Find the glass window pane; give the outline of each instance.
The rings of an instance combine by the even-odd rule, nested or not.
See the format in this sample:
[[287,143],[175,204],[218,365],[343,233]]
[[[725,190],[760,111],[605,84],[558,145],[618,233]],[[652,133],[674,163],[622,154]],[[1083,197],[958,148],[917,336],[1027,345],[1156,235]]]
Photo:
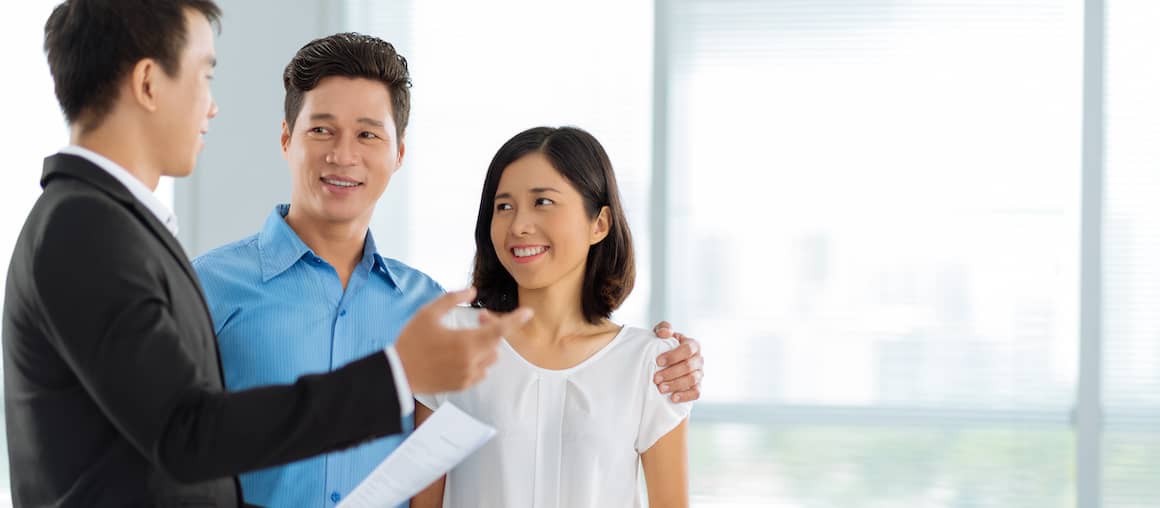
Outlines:
[[987,2],[860,2],[858,8],[807,2],[729,2],[735,13],[713,2],[681,1],[676,12],[670,161],[675,181],[672,272],[682,290],[674,292],[674,315],[686,316],[694,333],[723,339],[711,344],[717,360],[740,368],[716,374],[708,389],[712,398],[857,405],[888,404],[1066,408],[1070,405],[1076,372],[1077,262],[1081,36],[1076,2],[1027,2],[1019,9],[996,9]]
[[780,507],[839,508],[862,507],[933,507],[1010,508],[1018,505],[1039,508],[1072,507],[1074,438],[1070,431],[1033,428],[894,427],[886,428],[825,425],[773,426],[717,423],[691,426],[691,466],[695,507]]
[[1160,60],[1155,48],[1160,47],[1160,3],[1144,0],[1109,0],[1107,4],[1106,97],[1106,175],[1103,261],[1104,265],[1104,393],[1107,434],[1104,440],[1103,506],[1118,508],[1155,506],[1160,493],[1156,479],[1160,466],[1160,283],[1160,182]]
[[[692,478],[705,503],[775,496],[788,506],[1069,506],[1073,501],[1068,464],[1073,451],[1066,421],[1075,396],[1077,365],[1079,194],[1082,88],[1082,2],[1076,0],[799,2],[683,0],[669,3],[671,72],[668,138],[673,195],[671,236],[672,314],[687,320],[691,334],[705,338],[713,369],[705,386],[706,402],[751,404],[789,413],[810,408],[873,408],[906,423],[917,409],[953,410],[963,429],[953,436],[855,428],[833,438],[834,451],[882,436],[912,436],[921,453],[902,446],[871,446],[850,461],[820,458],[812,476],[777,466],[774,491],[755,480],[715,492],[732,477],[708,467]],[[733,453],[712,446],[702,448],[727,463],[735,451],[764,445],[752,434],[741,434]],[[895,470],[899,477],[892,485],[858,491],[860,483]],[[1047,414],[1046,429],[1024,430],[1015,421]],[[964,467],[950,467],[931,457],[960,459]],[[1020,448],[1022,438],[1038,444],[1034,451]],[[1054,462],[1035,465],[1046,453]]]

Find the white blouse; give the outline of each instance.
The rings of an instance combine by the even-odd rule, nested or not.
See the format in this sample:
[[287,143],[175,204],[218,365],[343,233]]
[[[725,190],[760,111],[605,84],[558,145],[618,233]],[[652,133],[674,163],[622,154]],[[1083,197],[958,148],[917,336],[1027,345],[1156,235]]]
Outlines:
[[[679,345],[675,339],[659,340],[648,330],[624,326],[609,344],[578,365],[564,370],[541,369],[524,359],[503,339],[497,359],[481,383],[464,391],[416,397],[419,402],[434,410],[446,400],[498,430],[495,437],[448,474],[443,507],[513,507],[560,508],[641,506],[639,456],[690,415],[691,403],[672,404],[667,394],[660,394],[651,378],[657,373],[656,356]],[[444,319],[448,326],[459,328],[478,327],[478,309],[457,308]]]

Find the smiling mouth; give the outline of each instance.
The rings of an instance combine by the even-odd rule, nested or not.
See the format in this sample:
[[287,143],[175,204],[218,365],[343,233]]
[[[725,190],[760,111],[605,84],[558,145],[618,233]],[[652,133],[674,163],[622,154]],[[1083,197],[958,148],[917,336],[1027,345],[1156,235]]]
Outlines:
[[352,188],[364,185],[362,184],[364,183],[351,181],[334,179],[330,178],[323,177],[319,180],[325,184],[343,188]]
[[540,246],[536,247],[530,247],[524,248],[518,247],[510,250],[517,259],[530,258],[540,255],[547,251],[550,248],[546,246]]

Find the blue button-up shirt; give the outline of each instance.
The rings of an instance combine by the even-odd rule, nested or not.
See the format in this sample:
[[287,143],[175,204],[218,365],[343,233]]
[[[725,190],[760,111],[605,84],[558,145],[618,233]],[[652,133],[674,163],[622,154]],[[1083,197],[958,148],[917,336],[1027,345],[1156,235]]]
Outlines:
[[[334,267],[313,253],[284,220],[289,205],[278,205],[258,234],[213,250],[192,261],[204,287],[220,346],[222,364],[227,389],[236,390],[271,384],[290,384],[302,375],[327,372],[393,344],[399,332],[415,311],[441,294],[444,290],[427,275],[398,261],[378,255],[371,233],[366,236],[363,256],[344,289]],[[245,501],[271,508],[292,507],[333,507],[398,446],[404,436],[391,436],[350,449],[240,475]],[[409,416],[403,427],[412,428]]]

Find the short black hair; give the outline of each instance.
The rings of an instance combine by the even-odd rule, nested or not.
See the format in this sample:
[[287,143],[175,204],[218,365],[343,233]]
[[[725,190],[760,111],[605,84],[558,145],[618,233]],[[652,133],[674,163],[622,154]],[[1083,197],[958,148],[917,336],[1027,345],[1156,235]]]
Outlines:
[[283,79],[285,90],[284,106],[286,123],[292,132],[298,114],[301,110],[305,93],[316,88],[322,79],[332,76],[370,79],[384,84],[390,92],[397,139],[401,140],[409,119],[411,81],[406,59],[396,51],[393,45],[376,37],[347,31],[314,40],[301,47],[283,71]]
[[204,15],[210,23],[220,28],[221,10],[212,0],[67,0],[54,8],[45,25],[44,48],[55,86],[55,94],[69,124],[79,123],[85,132],[97,128],[114,105],[120,80],[142,59],[149,58],[156,60],[167,75],[176,76],[180,69],[180,54],[187,41],[185,10],[191,9]]
[[475,230],[476,249],[473,272],[473,286],[477,288],[477,296],[472,306],[502,312],[514,310],[518,305],[518,294],[516,281],[500,262],[491,239],[491,227],[495,206],[495,196],[504,170],[515,161],[531,153],[542,153],[551,164],[581,195],[589,219],[595,219],[606,205],[609,209],[609,234],[589,249],[583,281],[581,299],[583,315],[587,321],[594,324],[609,317],[631,293],[634,285],[635,271],[632,239],[611,162],[602,146],[590,133],[575,127],[537,127],[523,131],[506,142],[496,153],[485,176]]

